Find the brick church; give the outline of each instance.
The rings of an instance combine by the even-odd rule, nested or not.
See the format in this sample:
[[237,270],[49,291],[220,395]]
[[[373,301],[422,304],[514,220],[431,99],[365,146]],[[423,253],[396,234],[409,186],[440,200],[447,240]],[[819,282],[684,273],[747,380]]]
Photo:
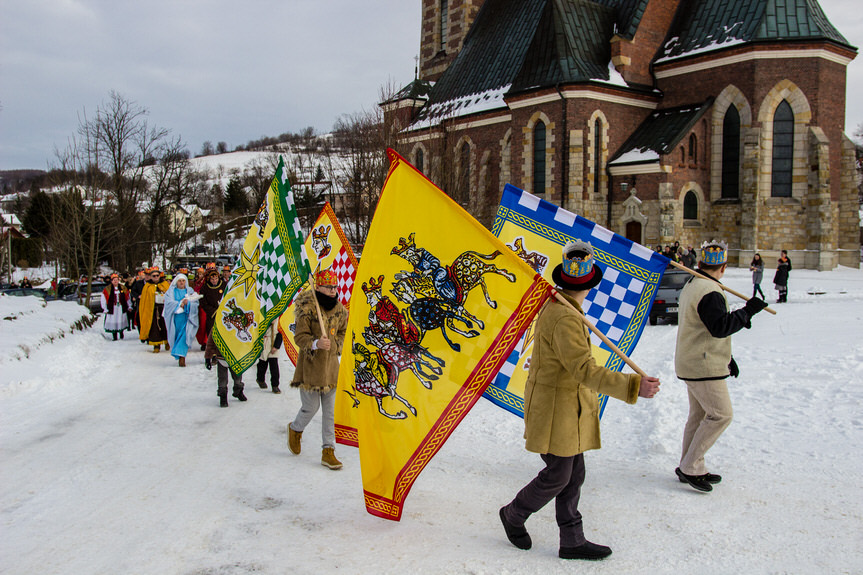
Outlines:
[[382,105],[387,119],[397,125],[399,151],[485,224],[491,226],[504,183],[511,183],[650,247],[674,242],[697,246],[705,239],[720,238],[729,242],[731,262],[746,265],[757,250],[769,264],[786,248],[796,267],[830,269],[839,264],[859,268],[860,238],[854,145],[845,134],[846,67],[858,53],[825,16],[816,0],[424,0],[418,77]]

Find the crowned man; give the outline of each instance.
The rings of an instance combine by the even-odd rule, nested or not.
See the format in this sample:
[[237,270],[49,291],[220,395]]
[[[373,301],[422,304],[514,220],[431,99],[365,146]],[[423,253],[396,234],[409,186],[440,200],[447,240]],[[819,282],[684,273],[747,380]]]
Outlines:
[[560,540],[559,558],[597,560],[612,554],[609,547],[592,543],[585,538],[579,504],[581,487],[585,477],[584,451],[600,448],[599,408],[598,394],[603,394],[634,404],[638,397],[652,398],[659,389],[659,380],[652,377],[615,372],[596,364],[592,355],[590,338],[581,307],[590,290],[599,284],[603,274],[595,263],[593,250],[588,242],[569,242],[563,249],[563,261],[553,271],[552,277],[569,306],[553,299],[541,310],[536,320],[534,345],[524,397],[524,414],[526,449],[540,455],[546,467],[506,505],[498,511],[508,539],[516,547],[526,550],[531,548],[532,542],[524,524],[528,518],[554,499]]
[[141,341],[153,346],[153,353],[159,353],[162,343],[169,349],[167,330],[162,314],[164,306],[164,295],[170,287],[170,283],[162,279],[162,272],[155,266],[147,272],[147,282],[143,287],[140,300],[139,309],[140,328],[139,337]]
[[332,269],[325,269],[314,275],[315,289],[302,292],[296,299],[294,340],[298,351],[297,363],[291,387],[299,387],[302,405],[294,420],[287,427],[288,445],[292,453],[300,454],[302,433],[320,407],[322,411],[322,455],[321,464],[331,469],[340,469],[343,465],[335,456],[335,426],[334,413],[339,365],[339,358],[347,328],[348,311],[338,300],[338,277]]
[[724,275],[727,265],[727,243],[715,241],[702,243],[698,265],[698,275],[688,282],[681,292],[679,300],[678,327],[675,357],[676,376],[687,384],[690,410],[683,436],[682,454],[679,467],[675,470],[680,482],[687,483],[699,491],[710,492],[721,480],[721,476],[707,472],[704,455],[732,421],[732,408],[726,381],[729,376],[738,377],[739,369],[732,356],[731,335],[744,328],[751,328],[751,317],[768,306],[764,301],[754,297],[748,300],[743,308],[731,312],[719,281]]

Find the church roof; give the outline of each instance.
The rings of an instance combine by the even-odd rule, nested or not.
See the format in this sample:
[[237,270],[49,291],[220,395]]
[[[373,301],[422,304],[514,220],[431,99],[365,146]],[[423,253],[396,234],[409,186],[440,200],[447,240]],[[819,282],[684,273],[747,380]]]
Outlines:
[[425,99],[433,86],[433,82],[419,79],[415,79],[397,92],[396,94],[385,103],[394,102],[411,99]]
[[702,103],[659,110],[654,111],[636,130],[614,155],[608,164],[612,165],[651,162],[658,161],[660,156],[669,154],[686,135],[710,107],[713,102],[712,98]]
[[853,48],[829,21],[816,0],[689,0],[681,3],[658,61],[663,61],[724,48],[739,44],[753,42],[792,40],[826,40]]
[[600,4],[613,8],[615,13],[615,32],[622,37],[632,40],[634,36],[648,3],[648,0],[594,0]]
[[503,96],[525,90],[554,86],[560,83],[598,81],[625,86],[623,80],[610,65],[610,42],[615,26],[615,9],[593,0],[486,0],[480,9],[459,53],[429,92],[428,103],[420,113],[413,127],[422,127],[442,118],[465,115],[505,107]]

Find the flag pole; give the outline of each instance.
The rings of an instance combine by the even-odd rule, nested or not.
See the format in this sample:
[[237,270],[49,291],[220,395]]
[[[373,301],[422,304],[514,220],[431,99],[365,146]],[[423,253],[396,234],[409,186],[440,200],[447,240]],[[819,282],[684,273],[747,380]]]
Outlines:
[[309,277],[310,284],[312,289],[312,297],[316,310],[319,323],[321,329],[322,337],[328,337],[328,335],[323,319],[321,310],[315,294],[316,290],[316,285],[313,273]]
[[650,377],[636,364],[612,342],[608,339],[606,335],[590,322],[585,315],[581,312],[559,293],[556,289],[552,288],[552,293],[557,300],[577,313],[579,317],[589,329],[595,334],[619,357],[632,369],[639,375],[643,377]]
[[[707,276],[698,273],[691,269],[672,260],[669,260],[669,264],[676,268],[689,273],[695,277],[703,278],[707,279]],[[738,292],[716,280],[711,277],[708,279],[713,279],[722,289],[744,300],[751,299],[744,295]],[[776,316],[776,311],[766,306],[764,310]]]

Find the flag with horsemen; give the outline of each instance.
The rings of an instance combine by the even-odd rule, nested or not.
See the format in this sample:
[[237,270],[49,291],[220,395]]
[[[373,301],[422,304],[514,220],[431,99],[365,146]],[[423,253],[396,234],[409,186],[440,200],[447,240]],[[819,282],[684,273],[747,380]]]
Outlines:
[[548,284],[490,232],[398,154],[389,149],[391,165],[360,261],[339,377],[336,411],[337,442],[359,447],[365,504],[369,514],[399,521],[405,500],[416,478],[478,400],[550,293]]

